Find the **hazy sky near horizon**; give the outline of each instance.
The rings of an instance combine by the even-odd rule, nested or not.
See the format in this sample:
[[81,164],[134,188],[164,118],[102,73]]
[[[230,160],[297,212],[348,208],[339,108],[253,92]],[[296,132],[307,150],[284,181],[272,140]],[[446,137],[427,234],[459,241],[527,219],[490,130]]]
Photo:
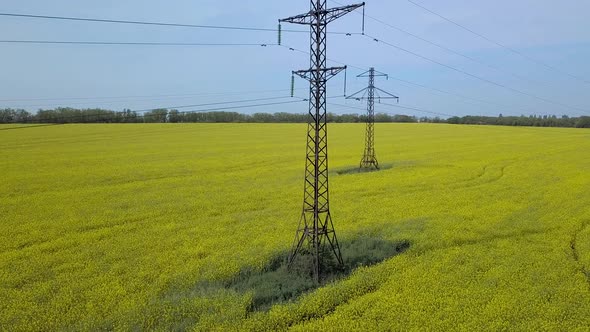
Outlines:
[[[308,55],[275,46],[194,46],[50,45],[1,43],[0,107],[24,108],[31,111],[62,106],[82,108],[143,109],[272,97],[289,96],[291,70],[309,68]],[[590,85],[525,59],[463,30],[405,0],[369,0],[365,9],[368,15],[475,59],[483,65],[451,53],[367,18],[366,34],[445,64],[508,87],[501,88],[374,41],[366,36],[329,35],[328,58],[360,68],[373,67],[392,76],[389,80],[377,79],[377,86],[400,97],[400,105],[453,115],[494,115],[547,114],[590,115],[590,102],[586,98]],[[521,53],[590,82],[590,1],[508,0],[486,1],[449,0],[414,0],[426,7]],[[276,28],[278,19],[309,11],[309,1],[178,0],[77,1],[71,0],[2,0],[0,12],[11,13],[195,24]],[[0,40],[44,40],[75,41],[275,44],[277,40],[277,32],[202,29],[47,20],[0,16]],[[361,15],[351,13],[329,26],[329,31],[361,32]],[[307,112],[306,103],[234,110],[240,112]],[[305,33],[283,33],[283,45],[309,51],[309,36]],[[362,103],[332,98],[327,110],[337,113],[362,113],[362,110],[346,109],[334,103],[364,108]],[[348,93],[354,92],[366,86],[366,79],[353,78],[362,71],[356,68],[348,68]],[[341,75],[329,83],[328,96],[343,95],[343,76]],[[377,111],[423,116],[432,114],[377,105]],[[411,85],[399,79],[472,98],[468,100]],[[296,95],[307,98],[308,83],[300,79],[296,81]],[[303,26],[284,24],[283,29],[307,29]],[[512,89],[552,101],[552,103],[519,93]],[[486,100],[494,105],[473,100]],[[328,1],[329,7],[338,5]]]

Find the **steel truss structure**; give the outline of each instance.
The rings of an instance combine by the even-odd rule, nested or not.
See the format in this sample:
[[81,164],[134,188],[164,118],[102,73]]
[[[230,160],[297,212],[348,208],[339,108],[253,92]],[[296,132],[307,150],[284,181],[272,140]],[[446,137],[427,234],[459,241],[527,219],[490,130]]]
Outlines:
[[388,78],[388,75],[377,71],[372,66],[369,70],[361,74],[357,75],[357,77],[369,77],[369,86],[347,97],[346,99],[367,100],[367,117],[366,122],[365,145],[364,153],[360,162],[359,169],[370,169],[373,167],[379,170],[379,164],[376,157],[374,145],[374,122],[375,118],[374,114],[375,108],[375,96],[379,99],[395,99],[399,101],[399,97],[396,96],[376,87],[374,83],[376,77],[382,76]]
[[303,210],[290,255],[288,265],[292,266],[295,259],[305,248],[312,257],[313,263],[313,277],[319,283],[323,251],[329,248],[339,264],[344,265],[329,209],[328,170],[328,147],[326,107],[326,82],[347,67],[327,67],[326,47],[327,27],[329,23],[358,8],[363,7],[364,3],[328,9],[326,0],[311,0],[310,12],[279,20],[279,23],[283,22],[310,26],[310,69],[296,71],[292,73],[310,81],[309,106],[309,117],[307,133],[306,160],[304,189]]

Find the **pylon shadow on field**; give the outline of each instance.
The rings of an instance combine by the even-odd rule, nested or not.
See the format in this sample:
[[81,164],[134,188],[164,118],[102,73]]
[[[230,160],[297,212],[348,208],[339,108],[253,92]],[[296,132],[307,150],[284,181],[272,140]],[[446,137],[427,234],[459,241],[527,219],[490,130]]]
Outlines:
[[393,168],[394,167],[394,163],[389,163],[385,164],[381,164],[379,165],[379,169],[373,168],[375,167],[367,168],[361,168],[358,166],[354,166],[334,169],[334,170],[330,172],[333,172],[339,175],[355,174],[364,173],[368,173],[381,171]]
[[406,240],[398,241],[389,241],[374,237],[364,236],[340,243],[341,250],[344,261],[344,266],[339,266],[330,254],[326,252],[321,268],[322,272],[320,278],[320,282],[315,282],[311,274],[311,255],[302,254],[296,258],[293,265],[288,269],[287,264],[288,252],[284,252],[276,256],[263,270],[246,269],[224,284],[224,288],[243,293],[251,292],[252,296],[250,311],[265,311],[275,304],[296,300],[300,296],[332,282],[345,278],[353,272],[357,267],[374,265],[406,251],[410,246],[410,242]]

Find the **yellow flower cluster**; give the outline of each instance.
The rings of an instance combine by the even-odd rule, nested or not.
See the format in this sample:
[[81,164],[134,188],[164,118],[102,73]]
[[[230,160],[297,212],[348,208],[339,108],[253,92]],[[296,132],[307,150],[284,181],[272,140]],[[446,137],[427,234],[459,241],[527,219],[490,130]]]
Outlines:
[[383,170],[369,173],[340,172],[357,166],[363,149],[363,124],[329,124],[331,212],[340,242],[364,235],[411,243],[408,251],[374,266],[357,268],[350,276],[263,312],[251,312],[253,294],[220,287],[244,270],[263,270],[274,257],[289,251],[301,211],[305,141],[303,124],[93,124],[52,126],[0,132],[0,329],[13,331],[106,330],[360,330],[542,330],[584,331],[590,323],[590,130],[411,124],[376,124],[376,153]]

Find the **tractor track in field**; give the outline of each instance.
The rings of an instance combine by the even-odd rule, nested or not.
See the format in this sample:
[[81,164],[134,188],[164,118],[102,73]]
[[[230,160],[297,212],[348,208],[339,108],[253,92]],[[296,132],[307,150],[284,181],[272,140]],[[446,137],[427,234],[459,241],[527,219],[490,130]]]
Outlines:
[[27,125],[23,126],[13,127],[0,128],[0,131],[12,130],[23,129],[33,128],[40,127],[53,126],[58,125],[62,125],[60,124],[41,124],[37,125]]
[[[96,191],[100,191],[109,188],[136,184],[137,183],[145,184],[156,181],[171,179],[179,179],[195,177],[199,174],[193,173],[179,173],[177,174],[156,176],[124,180],[119,178],[109,178],[102,182],[94,184],[90,183],[79,184],[76,189],[82,188]],[[71,192],[73,188],[65,188],[51,189],[44,190],[35,189],[28,192],[10,193],[4,196],[7,198],[18,199],[24,199],[39,195],[57,195]]]
[[20,252],[28,250],[38,250],[44,254],[53,253],[74,248],[77,244],[73,243],[57,246],[56,243],[65,238],[73,236],[94,235],[100,240],[113,235],[116,236],[120,234],[111,234],[101,235],[101,232],[114,229],[121,229],[127,227],[127,231],[134,230],[140,227],[136,224],[166,215],[167,214],[163,212],[148,217],[142,216],[126,219],[122,219],[109,224],[98,224],[86,225],[78,229],[73,229],[61,232],[58,237],[34,240],[25,242],[19,244],[0,251],[0,255],[6,254],[12,252]]
[[579,234],[587,228],[590,224],[590,220],[585,220],[581,225],[574,233],[570,242],[570,247],[572,251],[572,256],[574,260],[580,267],[580,272],[585,276],[588,283],[590,289],[590,267],[583,264],[580,260],[580,256],[579,251],[577,247],[577,238]]
[[[448,182],[431,186],[433,187],[426,187],[422,184],[409,186],[404,191],[406,194],[447,188],[456,189],[470,189],[492,184],[503,179],[506,173],[506,168],[514,164],[507,164],[498,167],[494,167],[488,164],[483,166],[481,171],[473,177],[467,179],[454,182]],[[493,170],[499,173],[497,174],[489,175]]]
[[493,167],[490,165],[484,165],[482,172],[473,178],[452,184],[451,187],[456,188],[472,188],[494,183],[500,180],[504,177],[506,168],[512,164],[507,164],[495,169],[499,170],[499,174],[489,175],[492,171]]

